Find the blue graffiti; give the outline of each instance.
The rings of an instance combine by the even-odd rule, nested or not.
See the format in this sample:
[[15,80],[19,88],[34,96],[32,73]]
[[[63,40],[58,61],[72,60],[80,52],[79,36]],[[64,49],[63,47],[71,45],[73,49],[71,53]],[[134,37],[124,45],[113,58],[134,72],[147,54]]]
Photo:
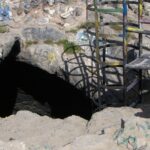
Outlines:
[[8,20],[11,19],[11,13],[9,3],[5,2],[6,1],[1,1],[0,4],[0,21]]

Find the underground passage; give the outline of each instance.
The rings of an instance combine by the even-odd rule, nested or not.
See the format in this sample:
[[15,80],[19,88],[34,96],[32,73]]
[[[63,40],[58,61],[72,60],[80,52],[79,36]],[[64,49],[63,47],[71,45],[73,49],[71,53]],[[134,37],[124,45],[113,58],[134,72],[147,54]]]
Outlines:
[[[48,104],[50,108],[50,116],[56,118],[63,118],[67,117],[71,115],[77,115],[82,117],[86,119],[90,119],[91,115],[91,100],[84,95],[84,92],[80,91],[70,84],[62,79],[58,77],[54,74],[50,74],[38,68],[23,62],[19,62],[14,60],[12,61],[8,61],[1,63],[0,68],[1,73],[0,74],[1,81],[0,92],[1,90],[0,99],[0,116],[4,117],[9,115],[12,114],[14,107],[16,103],[16,100],[20,91],[24,91],[23,97],[22,98],[21,96],[19,101],[23,101],[24,99],[37,101],[42,105]],[[27,99],[29,94],[31,98]]]

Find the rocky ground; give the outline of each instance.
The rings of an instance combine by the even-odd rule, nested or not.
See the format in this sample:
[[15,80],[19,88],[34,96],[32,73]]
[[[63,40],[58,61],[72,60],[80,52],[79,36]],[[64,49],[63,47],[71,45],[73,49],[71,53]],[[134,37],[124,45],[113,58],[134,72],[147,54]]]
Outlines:
[[[34,113],[27,111],[19,111],[16,115],[12,115],[3,119],[0,119],[0,149],[7,150],[104,150],[108,149],[115,150],[150,150],[150,122],[149,118],[146,118],[143,111],[140,109],[136,109],[125,107],[120,108],[108,108],[100,112],[95,113],[92,117],[90,121],[85,120],[77,116],[71,116],[62,120],[60,119],[53,119],[46,116],[40,116]],[[148,110],[146,114],[150,113]],[[146,111],[147,107],[143,110]]]

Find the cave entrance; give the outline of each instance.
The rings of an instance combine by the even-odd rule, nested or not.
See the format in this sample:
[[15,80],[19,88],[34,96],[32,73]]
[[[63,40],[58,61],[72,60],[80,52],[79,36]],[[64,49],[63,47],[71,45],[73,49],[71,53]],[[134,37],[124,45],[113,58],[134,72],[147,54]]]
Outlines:
[[[63,118],[67,117],[71,115],[77,115],[82,117],[86,119],[90,119],[92,111],[91,107],[91,100],[85,96],[83,92],[77,89],[69,83],[58,77],[54,74],[50,74],[45,71],[33,66],[23,62],[14,61],[14,60],[12,61],[7,61],[0,64],[0,72],[1,70],[0,76],[1,80],[0,93],[0,116],[4,117],[23,109],[27,109],[37,113],[39,112],[40,115],[47,115],[51,116],[55,118]],[[38,106],[36,109],[36,104]]]

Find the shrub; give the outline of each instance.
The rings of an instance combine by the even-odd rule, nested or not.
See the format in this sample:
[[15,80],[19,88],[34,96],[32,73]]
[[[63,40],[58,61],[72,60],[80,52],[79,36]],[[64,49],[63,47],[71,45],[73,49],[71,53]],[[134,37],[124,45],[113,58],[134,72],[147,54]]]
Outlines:
[[55,44],[62,45],[63,45],[64,51],[65,53],[72,54],[75,52],[80,52],[82,50],[80,46],[75,44],[74,42],[71,42],[65,39],[59,41]]
[[85,28],[94,28],[95,26],[95,22],[84,22],[86,23],[82,23],[82,24],[78,26],[78,29]]
[[54,41],[50,40],[52,39],[48,39],[44,41],[44,43],[50,45],[54,44]]
[[26,41],[25,45],[27,46],[25,47],[28,47],[34,44],[37,44],[39,42],[37,41],[33,41],[29,40],[31,41]]
[[9,32],[9,28],[6,26],[0,26],[0,33],[2,33]]

